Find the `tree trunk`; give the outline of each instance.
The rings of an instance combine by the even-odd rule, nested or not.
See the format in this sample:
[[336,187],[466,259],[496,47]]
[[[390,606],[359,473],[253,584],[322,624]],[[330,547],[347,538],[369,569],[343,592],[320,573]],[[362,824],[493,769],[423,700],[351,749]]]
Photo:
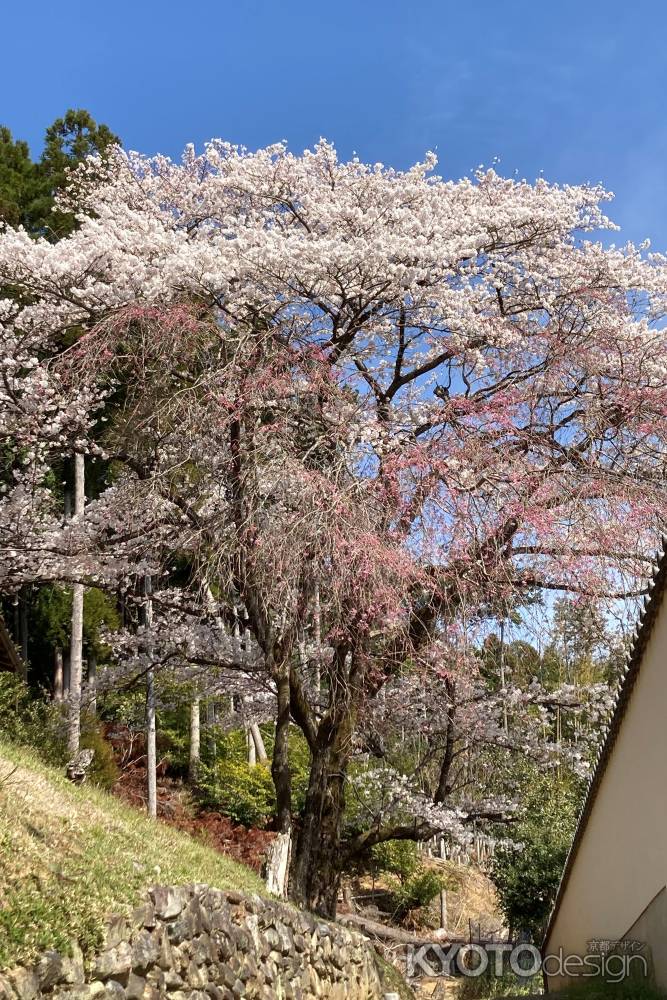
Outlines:
[[210,697],[206,701],[206,728],[208,736],[208,751],[211,765],[214,769],[217,764],[217,723],[218,713],[215,699]]
[[69,700],[70,678],[70,663],[69,648],[63,653],[63,694],[64,700]]
[[333,734],[330,728],[321,728],[313,755],[303,816],[290,883],[290,895],[299,904],[326,917],[335,918],[341,871],[341,835],[342,819],[345,805],[344,788],[349,755],[350,720],[348,716]]
[[255,723],[250,726],[250,735],[254,745],[257,761],[262,763],[267,761],[268,757],[259,725]]
[[54,666],[53,689],[53,697],[55,702],[63,702],[64,690],[63,652],[61,647],[57,646],[54,650]]
[[[68,752],[72,756],[79,752],[80,744],[80,728],[82,673],[83,613],[84,589],[82,584],[77,583],[72,586],[72,606],[70,656],[70,680],[67,743]],[[74,516],[82,518],[84,513],[85,495],[85,476],[84,455],[76,453],[74,461],[75,476]]]
[[96,716],[97,710],[97,658],[95,652],[90,652],[88,658],[88,670],[87,674],[89,698],[89,709],[92,714]]
[[335,918],[344,853],[341,843],[342,822],[345,805],[345,784],[358,708],[363,690],[364,658],[358,650],[354,654],[346,644],[336,648],[331,666],[329,709],[310,738],[311,762],[309,781],[299,837],[290,879],[290,895],[299,904],[326,917]]
[[252,767],[256,766],[257,761],[256,746],[250,729],[248,726],[245,731],[247,747],[248,766]]
[[[503,619],[500,624],[500,681],[501,687],[504,691],[506,682],[505,669],[505,623]],[[505,734],[508,735],[508,713],[506,696],[503,694],[503,729]]]
[[445,751],[440,770],[438,784],[433,800],[437,804],[445,804],[451,790],[451,769],[454,758],[455,740],[455,720],[456,716],[455,695],[455,686],[453,681],[446,679],[445,684],[449,702],[446,713],[446,736]]
[[276,824],[278,836],[267,859],[267,885],[278,898],[286,898],[289,869],[289,858],[291,846],[292,825],[291,778],[289,759],[290,694],[289,671],[287,662],[283,662],[274,673],[277,689],[277,710],[274,745],[271,770],[276,794]]
[[440,893],[440,928],[446,931],[448,928],[448,917],[447,894],[447,889],[442,889]]
[[28,674],[28,605],[27,588],[23,587],[19,599],[19,610],[20,626],[21,644],[22,680],[27,682]]
[[[152,819],[157,817],[157,793],[156,770],[157,765],[156,744],[156,705],[154,672],[152,668],[146,674],[146,748],[147,770],[147,806],[148,814]],[[150,629],[152,625],[152,602],[150,598],[152,588],[150,576],[145,576],[144,581],[144,593],[146,599],[143,612],[144,625],[146,629]]]
[[156,756],[156,708],[154,678],[154,673],[152,669],[147,672],[146,697],[146,718],[147,768],[147,805],[148,815],[152,818],[157,817]]
[[277,693],[277,711],[274,747],[271,770],[276,792],[276,814],[277,828],[279,832],[287,832],[291,827],[291,776],[289,760],[290,690],[288,667],[286,663],[281,665],[276,673]]
[[284,832],[279,832],[267,849],[266,870],[266,882],[268,891],[280,899],[286,899],[291,855],[292,836],[291,829]]
[[197,696],[191,703],[190,710],[190,740],[189,755],[188,778],[192,785],[196,785],[200,766],[201,734],[200,709],[200,700]]
[[313,631],[313,635],[316,652],[315,657],[314,691],[318,702],[321,694],[322,645],[322,632],[321,609],[320,592],[319,583],[316,582],[314,596]]

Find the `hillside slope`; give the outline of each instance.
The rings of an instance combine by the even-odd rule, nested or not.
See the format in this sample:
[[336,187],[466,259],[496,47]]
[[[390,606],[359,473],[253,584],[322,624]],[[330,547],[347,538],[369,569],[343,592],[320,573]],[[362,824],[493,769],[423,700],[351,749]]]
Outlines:
[[58,772],[48,768],[26,752],[0,743],[0,968],[30,961],[45,948],[66,949],[69,940],[77,939],[85,951],[94,947],[99,941],[105,914],[123,911],[136,902],[151,884],[204,882],[220,888],[262,893],[264,885],[254,872],[161,822],[151,822],[147,817],[97,789],[73,786]]

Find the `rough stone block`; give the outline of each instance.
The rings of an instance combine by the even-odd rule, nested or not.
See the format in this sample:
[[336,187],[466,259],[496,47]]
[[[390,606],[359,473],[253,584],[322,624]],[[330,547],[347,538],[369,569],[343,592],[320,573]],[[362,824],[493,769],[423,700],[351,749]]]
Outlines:
[[143,927],[149,929],[153,929],[156,925],[156,919],[154,906],[148,899],[134,909],[131,918],[131,923],[133,927]]
[[132,969],[132,950],[129,943],[125,942],[121,942],[117,947],[101,953],[95,960],[93,966],[93,972],[95,977],[104,979],[107,978],[118,978]]
[[37,974],[32,970],[20,968],[9,971],[7,976],[16,996],[22,1000],[32,1000],[39,995],[39,982]]
[[134,937],[131,947],[131,964],[132,968],[135,972],[142,973],[146,972],[151,966],[157,963],[160,953],[160,942],[159,935],[155,932],[143,929]]
[[183,910],[187,902],[188,894],[185,887],[161,886],[155,886],[151,891],[151,896],[155,909],[155,914],[162,919],[169,919],[178,916]]
[[104,994],[105,1000],[124,1000],[126,994],[124,986],[119,982],[115,980],[110,980],[105,983],[105,992]]
[[133,972],[128,977],[125,993],[127,1000],[143,1000],[145,988],[146,988],[146,979],[143,977]]

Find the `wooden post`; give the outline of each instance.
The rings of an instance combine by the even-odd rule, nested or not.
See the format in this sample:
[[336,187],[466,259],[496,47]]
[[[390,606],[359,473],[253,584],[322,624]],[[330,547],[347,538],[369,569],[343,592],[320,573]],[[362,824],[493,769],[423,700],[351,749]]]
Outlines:
[[448,922],[447,899],[447,890],[442,889],[440,895],[440,927],[446,931],[447,931]]

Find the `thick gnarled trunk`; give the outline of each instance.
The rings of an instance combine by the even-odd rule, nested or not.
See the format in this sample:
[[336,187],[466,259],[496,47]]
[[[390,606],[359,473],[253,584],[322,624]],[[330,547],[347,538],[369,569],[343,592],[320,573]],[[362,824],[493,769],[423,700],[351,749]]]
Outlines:
[[341,834],[345,800],[345,783],[349,757],[350,718],[346,718],[332,731],[326,727],[318,733],[317,744],[314,749],[302,822],[297,844],[290,882],[290,896],[298,903],[315,912],[327,917],[335,917],[341,872]]

